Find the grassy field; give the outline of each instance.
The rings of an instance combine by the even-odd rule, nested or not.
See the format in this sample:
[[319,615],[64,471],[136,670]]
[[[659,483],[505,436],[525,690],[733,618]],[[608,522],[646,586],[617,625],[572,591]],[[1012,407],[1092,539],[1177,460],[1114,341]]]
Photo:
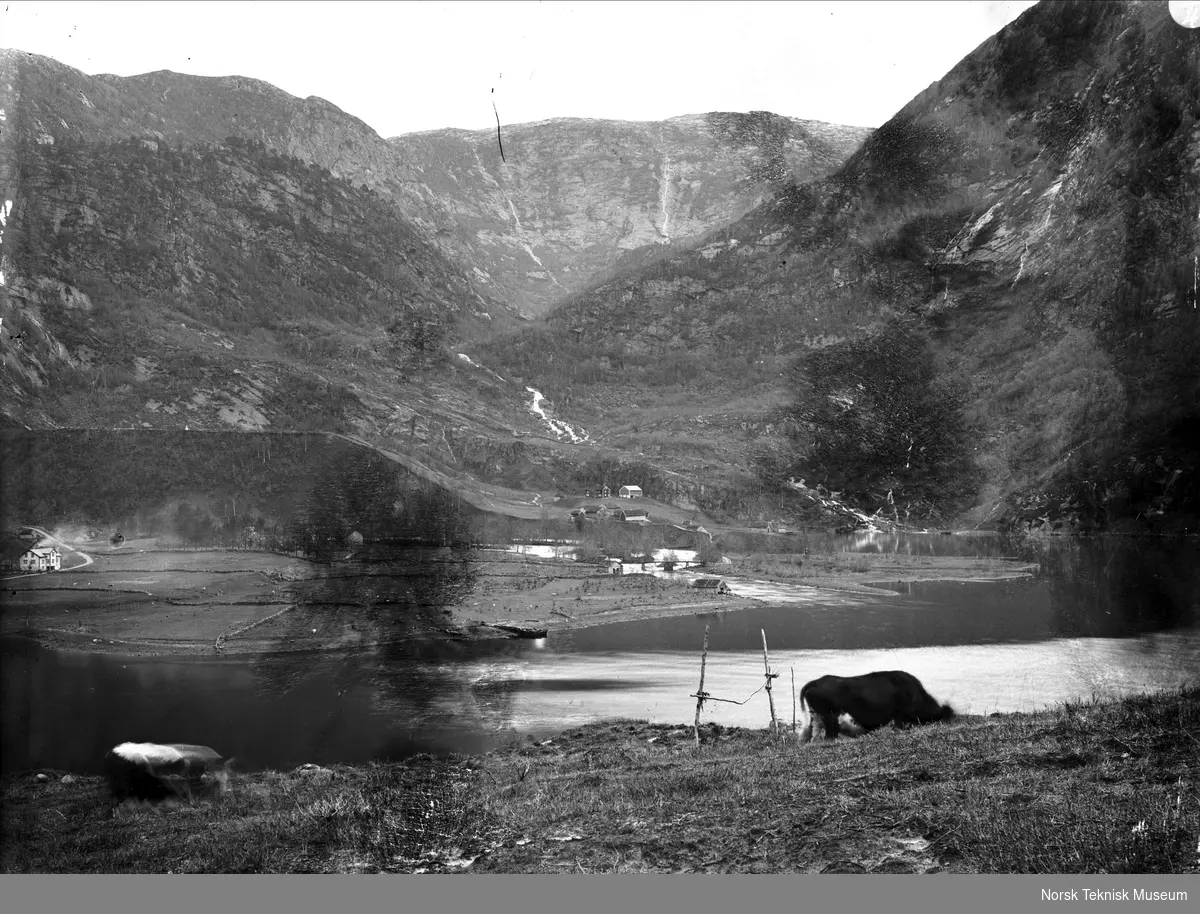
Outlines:
[[[219,550],[160,551],[148,539],[129,549],[94,551],[92,564],[51,574],[10,576],[2,582],[8,590],[0,619],[0,634],[30,635],[46,646],[133,655],[190,654],[245,654],[336,649],[405,638],[496,638],[495,623],[532,623],[549,630],[565,630],[597,624],[742,608],[756,603],[749,597],[700,591],[689,586],[690,576],[667,579],[646,574],[608,575],[600,565],[486,550],[472,552],[470,565],[446,563],[447,574],[470,574],[471,581],[452,593],[452,582],[409,588],[407,574],[388,574],[367,562],[322,564],[267,552]],[[789,556],[759,553],[734,554],[729,561],[706,570],[731,578],[881,595],[874,585],[927,580],[996,580],[1027,575],[1037,567],[1006,559],[834,553]],[[424,614],[409,611],[425,599],[436,605]],[[379,621],[402,617],[406,624],[399,629]],[[424,565],[436,575],[442,564]]]
[[7,589],[5,605],[0,615],[0,634],[32,634],[48,645],[131,653],[211,653],[220,638],[222,643],[282,611],[295,602],[294,581],[315,575],[313,563],[265,552],[197,551],[107,551],[95,554],[92,564],[51,574],[9,577],[2,583]]
[[402,763],[238,774],[229,793],[189,808],[126,810],[107,818],[101,779],[49,771],[15,773],[3,783],[3,872],[445,872],[545,873],[590,872],[1200,873],[1200,798],[1196,792],[1200,747],[1200,685],[1174,693],[1072,704],[1040,713],[971,718],[909,731],[883,730],[863,737],[800,747],[790,740],[775,741],[764,731],[701,726],[702,744],[696,748],[691,727],[614,720],[568,731],[539,744],[524,740],[481,757],[414,758]]

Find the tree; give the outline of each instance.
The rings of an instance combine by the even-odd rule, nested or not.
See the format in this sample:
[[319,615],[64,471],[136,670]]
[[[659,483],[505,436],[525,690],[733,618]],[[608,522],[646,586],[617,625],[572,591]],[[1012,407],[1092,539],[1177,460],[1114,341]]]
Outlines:
[[793,472],[846,492],[866,504],[889,496],[896,502],[921,502],[945,507],[970,492],[975,483],[966,424],[962,415],[963,396],[952,386],[937,377],[927,342],[916,333],[893,327],[885,333],[812,352],[792,373],[799,397],[790,412],[802,427],[792,440],[808,442],[804,452],[796,457]]

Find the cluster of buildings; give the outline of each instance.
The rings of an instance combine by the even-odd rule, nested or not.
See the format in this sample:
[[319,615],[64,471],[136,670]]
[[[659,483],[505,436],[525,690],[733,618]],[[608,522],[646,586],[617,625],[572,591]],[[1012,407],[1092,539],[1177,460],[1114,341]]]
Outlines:
[[61,554],[55,547],[38,545],[40,540],[27,536],[23,530],[22,534],[15,538],[7,538],[0,549],[0,572],[40,572],[55,571],[61,568]]
[[[612,518],[623,522],[648,523],[650,519],[648,510],[635,507],[612,507],[601,504],[591,504],[578,507],[570,512],[572,517],[593,520]],[[618,498],[635,499],[643,497],[643,490],[637,485],[626,485],[618,489]],[[605,485],[596,490],[597,496],[601,499],[611,498],[611,489]],[[592,498],[592,489],[587,489],[584,494],[585,498]]]
[[[640,486],[633,485],[621,486],[618,492],[618,497],[631,499],[643,497],[644,493]],[[609,486],[603,485],[595,490],[597,498],[606,499],[611,497],[611,491]],[[593,489],[586,489],[583,497],[589,498],[593,497]]]

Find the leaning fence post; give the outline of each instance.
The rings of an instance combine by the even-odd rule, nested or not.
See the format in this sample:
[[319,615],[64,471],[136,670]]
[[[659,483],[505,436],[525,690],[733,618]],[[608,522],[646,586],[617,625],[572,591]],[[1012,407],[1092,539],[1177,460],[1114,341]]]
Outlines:
[[778,737],[778,725],[774,707],[772,692],[771,681],[778,674],[772,674],[770,668],[765,630],[760,630],[762,635],[763,645],[765,674],[766,680],[766,689],[770,707],[772,732]]
[[699,687],[697,693],[697,701],[694,728],[694,733],[696,746],[699,747],[700,741],[698,728],[701,711],[706,694],[703,690],[709,629],[709,624],[706,624],[703,643],[702,658]]

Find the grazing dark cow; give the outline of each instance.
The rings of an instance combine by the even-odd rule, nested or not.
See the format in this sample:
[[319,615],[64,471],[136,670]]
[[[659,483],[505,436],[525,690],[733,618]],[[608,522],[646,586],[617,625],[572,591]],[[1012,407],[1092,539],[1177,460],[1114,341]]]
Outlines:
[[[157,804],[184,796],[192,806],[195,802],[193,788],[202,789],[205,775],[211,779],[218,794],[228,787],[230,760],[226,760],[209,747],[184,744],[127,743],[114,747],[105,756],[105,771],[110,790],[112,811],[114,815],[118,806],[128,800]],[[178,786],[169,778],[182,777],[182,785]]]
[[839,734],[839,716],[848,715],[864,731],[871,731],[892,722],[902,727],[951,719],[955,713],[949,705],[941,705],[931,697],[916,677],[903,671],[880,671],[852,677],[824,676],[807,683],[800,692],[800,704],[806,722],[798,737],[800,744],[808,743],[813,737],[814,724],[819,720],[826,739],[835,739]]

